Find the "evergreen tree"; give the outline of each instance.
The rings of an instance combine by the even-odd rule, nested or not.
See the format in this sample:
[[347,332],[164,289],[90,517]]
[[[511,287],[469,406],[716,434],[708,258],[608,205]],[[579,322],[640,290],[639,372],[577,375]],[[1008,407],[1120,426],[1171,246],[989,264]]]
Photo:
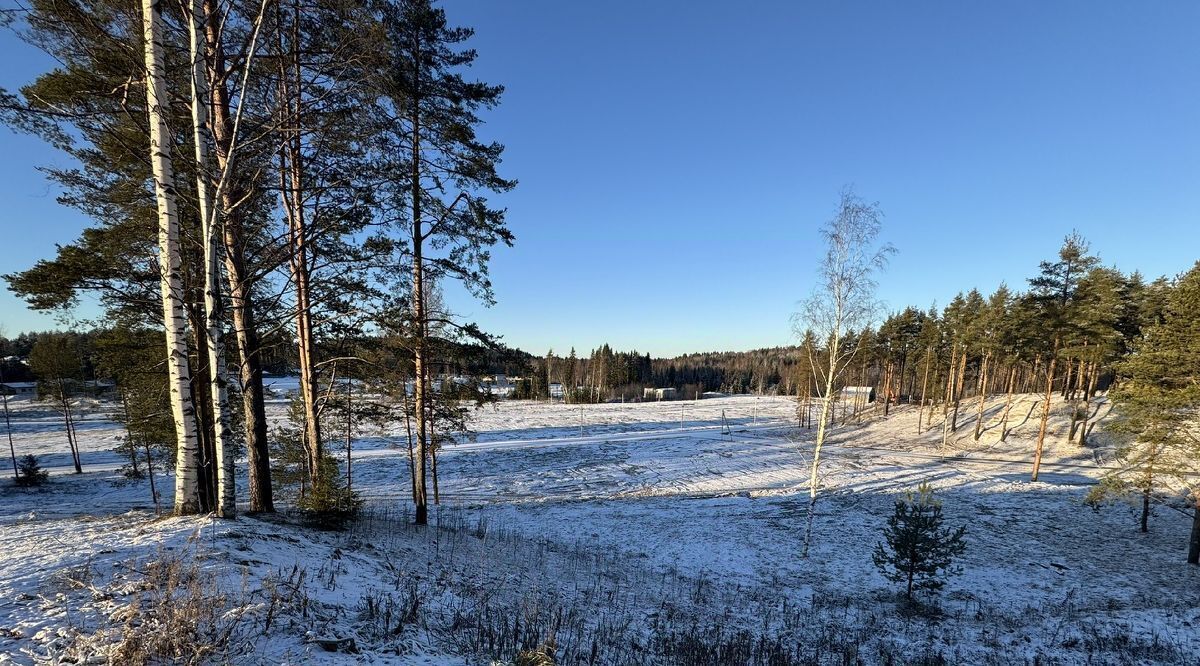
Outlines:
[[942,587],[946,576],[961,573],[961,568],[953,564],[953,560],[965,551],[965,527],[953,529],[943,527],[942,503],[934,497],[932,488],[923,482],[915,492],[910,491],[896,501],[894,512],[883,531],[885,541],[877,543],[871,559],[888,580],[906,584],[906,599],[912,600],[914,590],[936,591]]
[[1130,437],[1123,450],[1127,468],[1114,476],[1142,490],[1147,511],[1152,489],[1158,487],[1173,489],[1183,495],[1194,509],[1187,559],[1189,564],[1200,564],[1200,487],[1199,479],[1200,441],[1195,434],[1194,423],[1200,412],[1200,262],[1181,277],[1167,298],[1161,322],[1149,327],[1144,338],[1119,368],[1121,382],[1111,395],[1116,404],[1118,417],[1113,429]]
[[1080,280],[1100,261],[1091,254],[1088,242],[1076,231],[1065,238],[1058,254],[1058,261],[1041,261],[1039,275],[1029,280],[1033,301],[1039,308],[1038,319],[1043,345],[1048,341],[1045,388],[1033,468],[1031,479],[1036,481],[1039,473],[1057,367],[1063,347],[1069,344],[1070,326],[1076,295]]
[[38,460],[33,454],[27,454],[20,458],[18,465],[18,474],[15,481],[18,486],[25,487],[35,487],[45,484],[49,479],[49,474],[47,470],[42,469]]
[[476,59],[476,52],[461,45],[473,35],[472,29],[449,26],[444,11],[433,6],[429,0],[395,0],[377,6],[387,62],[370,76],[378,107],[377,117],[390,119],[373,146],[380,201],[408,248],[409,308],[412,321],[415,383],[416,480],[416,523],[427,523],[425,464],[430,445],[429,402],[431,325],[443,325],[482,342],[493,342],[476,327],[460,325],[444,313],[433,312],[426,301],[426,284],[452,279],[489,305],[494,301],[488,270],[491,246],[502,243],[510,246],[514,238],[505,225],[504,211],[488,205],[487,192],[504,193],[516,185],[496,172],[504,146],[481,141],[476,134],[480,111],[498,105],[503,87],[465,79],[461,73]]

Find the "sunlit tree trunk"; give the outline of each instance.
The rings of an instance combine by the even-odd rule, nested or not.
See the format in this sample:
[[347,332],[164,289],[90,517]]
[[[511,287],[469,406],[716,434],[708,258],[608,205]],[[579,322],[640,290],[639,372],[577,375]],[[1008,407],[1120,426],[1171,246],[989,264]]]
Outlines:
[[924,412],[931,362],[931,350],[927,349],[926,354],[924,376],[922,384],[921,397],[920,403],[918,407],[918,434],[922,433],[922,419]]
[[295,319],[298,347],[300,382],[299,390],[304,414],[304,437],[310,485],[314,488],[320,485],[324,454],[317,403],[315,353],[310,282],[311,241],[306,217],[303,143],[301,134],[303,130],[302,116],[303,96],[299,44],[300,16],[298,7],[293,9],[290,28],[292,37],[290,47],[280,59],[280,93],[282,138],[279,151],[281,192],[289,229],[291,277],[295,296]]
[[[412,306],[415,329],[414,352],[415,386],[414,391],[414,414],[416,421],[417,448],[413,467],[414,481],[415,522],[420,525],[427,524],[427,481],[425,468],[428,442],[427,422],[428,382],[426,363],[426,345],[428,332],[425,293],[425,281],[423,249],[424,231],[422,222],[421,179],[421,114],[415,98],[412,102],[410,120],[412,124],[411,135],[412,164],[411,168],[412,258]],[[414,52],[419,52],[419,45],[414,45]]]
[[190,55],[192,60],[192,98],[193,138],[197,170],[197,197],[204,251],[204,271],[205,344],[209,369],[209,394],[213,418],[213,447],[217,481],[216,512],[219,517],[234,517],[236,513],[236,493],[234,483],[234,460],[224,357],[223,326],[223,306],[221,288],[220,238],[209,192],[210,164],[207,138],[209,100],[205,59],[201,49],[205,10],[200,0],[193,0],[189,34]]
[[1046,387],[1044,400],[1035,452],[1035,457],[1033,471],[1031,477],[1031,481],[1037,481],[1040,469],[1053,391],[1053,385],[1057,360],[1057,354],[1060,341],[1056,336],[1046,375]]
[[161,39],[161,19],[159,5],[153,0],[142,0],[145,67],[147,71],[147,106],[149,121],[150,157],[158,215],[159,239],[160,286],[167,351],[171,409],[176,431],[176,460],[175,511],[182,516],[198,512],[197,479],[198,440],[195,425],[188,362],[178,220],[176,208],[174,175],[170,161],[170,147],[163,107],[167,98]]
[[[254,314],[246,261],[243,214],[239,207],[242,194],[241,177],[234,168],[236,145],[236,122],[231,106],[228,78],[230,73],[226,65],[220,11],[214,0],[203,0],[206,56],[212,76],[208,86],[212,113],[211,126],[218,170],[222,174],[214,204],[219,206],[230,311],[239,357],[239,377],[242,393],[242,405],[247,449],[249,486],[248,491],[251,512],[269,512],[274,511],[260,343],[256,319]],[[260,13],[255,28],[264,18]],[[253,55],[253,49],[249,49],[247,58]]]
[[981,438],[986,399],[988,392],[988,377],[990,357],[990,352],[984,354],[981,364],[979,385],[980,389],[979,400],[977,410],[977,418],[974,431],[974,440],[977,441]]
[[1008,434],[1008,424],[1010,413],[1013,403],[1013,394],[1016,381],[1017,368],[1014,364],[1010,369],[1008,377],[1005,407],[1001,418],[1000,427],[1000,441],[1006,441]]

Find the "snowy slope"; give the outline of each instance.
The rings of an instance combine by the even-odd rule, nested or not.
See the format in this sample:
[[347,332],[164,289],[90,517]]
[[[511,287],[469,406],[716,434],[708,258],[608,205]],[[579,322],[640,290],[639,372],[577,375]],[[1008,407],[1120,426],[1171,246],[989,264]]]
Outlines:
[[[1200,645],[1200,571],[1182,563],[1190,519],[1166,507],[1158,509],[1148,534],[1139,534],[1133,508],[1120,504],[1088,509],[1082,499],[1109,462],[1102,433],[1095,449],[1063,444],[1066,418],[1056,409],[1040,482],[1028,481],[1037,417],[1025,421],[1001,444],[995,427],[973,442],[974,406],[964,406],[959,429],[943,448],[940,427],[918,433],[916,412],[909,406],[836,428],[824,454],[813,554],[798,557],[807,509],[811,432],[795,428],[795,401],[786,398],[732,397],[701,401],[577,406],[513,401],[478,413],[473,437],[447,448],[440,457],[442,504],[434,514],[442,529],[422,531],[404,528],[407,466],[402,423],[382,432],[359,432],[354,442],[354,486],[371,502],[371,518],[342,535],[260,520],[154,519],[146,485],[113,487],[111,470],[120,462],[108,451],[122,431],[95,408],[82,429],[86,475],[57,467],[50,489],[32,492],[0,485],[0,654],[21,664],[79,650],[99,655],[115,640],[113,614],[129,606],[149,560],[186,556],[224,589],[245,633],[264,633],[268,590],[291,572],[304,571],[305,610],[283,604],[267,638],[244,637],[235,660],[256,663],[362,660],[377,663],[472,663],[483,658],[484,621],[536,606],[563,614],[559,645],[568,652],[570,637],[621,636],[597,649],[613,664],[632,659],[629,645],[656,645],[671,627],[718,625],[709,637],[738,629],[816,651],[816,661],[942,658],[970,662],[1196,663]],[[952,579],[941,595],[942,618],[936,623],[898,616],[893,591],[872,566],[869,555],[896,494],[924,481],[936,486],[950,523],[968,525],[963,575]],[[66,445],[52,414],[35,404],[17,404],[14,425],[19,450],[63,458]],[[419,620],[381,636],[367,610],[383,594],[419,600]],[[358,656],[323,653],[310,639],[330,635],[355,637]],[[1036,398],[1024,395],[1013,417],[1019,424]],[[1000,403],[989,403],[984,423],[994,424]],[[170,478],[159,482],[169,504]]]

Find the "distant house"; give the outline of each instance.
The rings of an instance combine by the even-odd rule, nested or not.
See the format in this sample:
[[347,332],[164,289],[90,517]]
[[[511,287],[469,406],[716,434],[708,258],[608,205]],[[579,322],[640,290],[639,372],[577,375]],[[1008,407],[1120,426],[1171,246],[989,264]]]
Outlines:
[[562,383],[555,382],[549,384],[549,394],[552,399],[562,399],[564,396],[564,388]]
[[484,379],[483,383],[486,389],[493,395],[500,397],[507,398],[512,396],[520,379],[519,377],[510,379],[505,374],[498,374],[492,377]]
[[644,388],[643,395],[643,400],[673,400],[677,398],[677,389],[669,387],[667,388]]
[[37,386],[36,382],[5,382],[0,384],[0,390],[6,395],[14,397],[24,397],[37,398]]
[[876,398],[875,388],[870,386],[847,386],[842,388],[839,399],[844,401],[868,403],[874,402]]

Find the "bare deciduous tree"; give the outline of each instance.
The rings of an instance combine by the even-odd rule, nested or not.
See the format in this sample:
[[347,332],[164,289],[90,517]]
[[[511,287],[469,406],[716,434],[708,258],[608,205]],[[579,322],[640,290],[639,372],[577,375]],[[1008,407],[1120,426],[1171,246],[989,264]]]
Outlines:
[[792,319],[797,334],[810,330],[827,346],[823,363],[810,350],[809,359],[821,393],[821,411],[811,465],[809,490],[810,500],[802,556],[807,557],[810,548],[818,489],[818,476],[821,453],[826,439],[834,392],[839,380],[860,350],[864,336],[847,336],[851,332],[864,330],[881,311],[881,305],[875,297],[877,273],[885,269],[889,256],[896,251],[890,244],[879,245],[877,239],[881,229],[882,213],[876,203],[866,202],[849,190],[843,193],[836,214],[820,231],[826,243],[826,252],[819,265],[817,286]]

